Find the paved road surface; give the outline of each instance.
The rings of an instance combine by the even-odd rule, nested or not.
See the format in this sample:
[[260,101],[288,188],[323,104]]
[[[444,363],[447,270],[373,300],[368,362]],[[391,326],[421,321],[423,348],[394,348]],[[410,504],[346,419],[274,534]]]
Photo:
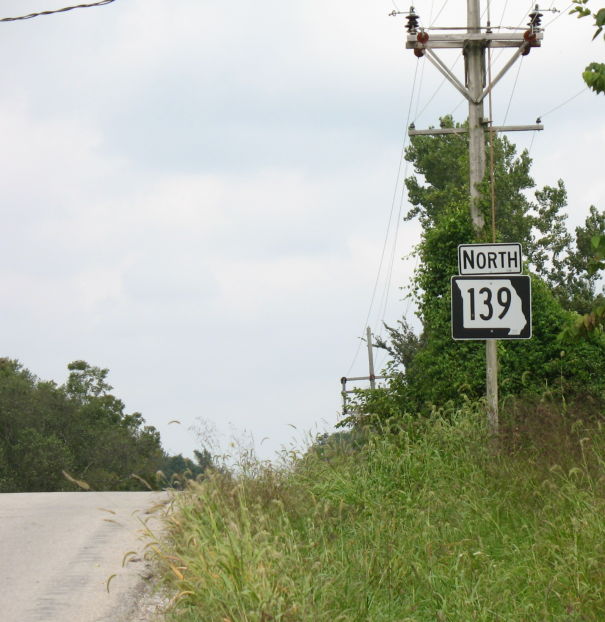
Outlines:
[[[42,493],[0,494],[0,621],[5,622],[129,622],[138,618],[132,611],[145,588],[145,575],[149,576],[149,566],[139,557],[122,569],[123,554],[133,550],[141,551],[145,543],[140,538],[143,527],[140,520],[151,516],[145,512],[167,498],[164,493],[94,492]],[[106,587],[108,578],[114,574],[118,575],[111,580],[108,593]]]

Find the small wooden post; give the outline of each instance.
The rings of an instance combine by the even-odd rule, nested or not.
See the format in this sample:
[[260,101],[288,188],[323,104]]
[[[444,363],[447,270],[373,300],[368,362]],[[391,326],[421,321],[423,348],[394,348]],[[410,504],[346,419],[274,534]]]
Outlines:
[[368,355],[369,363],[369,376],[371,390],[376,388],[376,381],[374,366],[372,337],[371,328],[367,326],[367,332],[366,330],[367,338]]

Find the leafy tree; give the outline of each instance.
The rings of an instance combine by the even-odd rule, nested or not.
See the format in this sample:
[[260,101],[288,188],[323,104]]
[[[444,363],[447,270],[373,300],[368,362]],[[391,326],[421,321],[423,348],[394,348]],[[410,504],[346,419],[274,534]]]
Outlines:
[[[416,175],[405,180],[412,207],[406,218],[419,217],[423,230],[417,249],[420,263],[410,287],[422,322],[422,333],[416,336],[404,321],[395,327],[387,327],[389,339],[380,343],[393,356],[389,371],[391,378],[388,390],[364,392],[363,411],[391,416],[403,410],[410,412],[427,412],[432,406],[484,396],[485,387],[485,348],[483,342],[470,341],[456,342],[451,339],[451,276],[458,273],[457,246],[462,244],[489,240],[476,238],[469,215],[467,138],[465,134],[438,136],[416,136],[405,154],[413,164]],[[495,174],[497,194],[497,237],[499,242],[521,242],[532,275],[533,339],[524,342],[499,341],[501,395],[542,391],[549,386],[570,395],[588,391],[598,396],[605,387],[605,355],[600,343],[587,343],[563,349],[557,337],[577,311],[594,300],[594,280],[589,276],[586,237],[603,226],[605,217],[593,208],[584,227],[577,228],[575,242],[565,227],[566,190],[562,181],[537,190],[530,174],[531,161],[526,151],[519,154],[506,137],[495,138]],[[452,118],[441,119],[442,126],[453,127]],[[482,204],[487,219],[490,204],[486,199]]]
[[64,386],[58,386],[52,382],[42,382],[15,360],[0,359],[0,491],[72,490],[74,485],[63,476],[64,471],[74,480],[84,481],[94,490],[124,490],[139,489],[144,486],[140,479],[132,478],[132,474],[151,482],[164,457],[158,430],[146,424],[140,413],[126,413],[124,403],[111,393],[112,388],[106,381],[109,370],[91,366],[82,360],[69,364],[70,375]]
[[[605,329],[605,298],[601,293],[594,302],[591,310],[576,318],[574,322],[570,323],[561,333],[562,341],[568,343],[583,339],[587,340],[594,339],[602,340]],[[605,269],[605,235],[603,235],[601,227],[601,232],[592,235],[590,239],[592,254],[588,256],[587,262],[589,277],[595,280],[599,271]]]

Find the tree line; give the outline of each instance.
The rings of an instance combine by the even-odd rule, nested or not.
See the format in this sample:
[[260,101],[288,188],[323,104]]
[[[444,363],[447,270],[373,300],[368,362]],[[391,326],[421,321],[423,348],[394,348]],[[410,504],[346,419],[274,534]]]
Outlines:
[[146,424],[141,412],[128,413],[122,400],[115,396],[107,380],[109,370],[93,366],[84,361],[74,361],[68,365],[69,375],[64,385],[41,380],[16,360],[1,358],[0,363],[0,492],[68,491],[81,489],[104,490],[138,490],[170,485],[181,477],[196,477],[212,464],[211,455],[205,450],[196,452],[195,461],[180,455],[170,456],[163,450],[158,429]]

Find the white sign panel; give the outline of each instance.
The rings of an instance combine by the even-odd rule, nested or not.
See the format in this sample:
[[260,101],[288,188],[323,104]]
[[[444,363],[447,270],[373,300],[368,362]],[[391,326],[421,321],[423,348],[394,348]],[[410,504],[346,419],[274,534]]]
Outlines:
[[463,276],[452,277],[452,335],[454,339],[531,339],[531,285],[529,276],[514,275],[509,277],[495,277]]
[[464,275],[507,274],[522,274],[522,260],[521,245],[517,243],[503,243],[501,244],[473,244],[459,245],[458,252],[459,274]]

